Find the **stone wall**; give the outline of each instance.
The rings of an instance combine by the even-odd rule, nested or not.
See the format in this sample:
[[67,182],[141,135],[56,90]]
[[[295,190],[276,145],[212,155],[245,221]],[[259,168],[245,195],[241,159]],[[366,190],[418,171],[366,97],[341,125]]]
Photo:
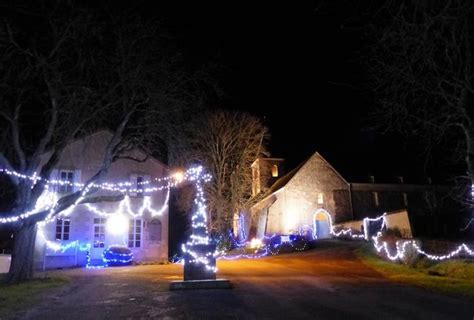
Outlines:
[[[330,213],[333,221],[343,221],[351,218],[350,202],[348,196],[348,184],[330,165],[319,153],[315,153],[303,166],[290,181],[285,188],[287,195],[287,210],[292,210],[291,207],[297,208],[295,211],[300,215],[299,222],[312,224],[314,211],[322,207]],[[318,203],[318,197],[323,194],[323,204]]]
[[[386,228],[391,229],[398,229],[401,233],[404,238],[411,238],[413,237],[411,225],[407,210],[400,210],[402,211],[387,212],[385,219],[386,224]],[[340,223],[334,226],[337,231],[343,229],[351,229],[356,232],[360,233],[364,232],[364,220],[353,220]]]
[[[319,209],[323,208],[329,212],[333,221],[341,221],[350,219],[351,213],[350,200],[348,194],[348,185],[340,175],[316,152],[298,171],[283,188],[273,194],[272,203],[268,205],[268,214],[266,234],[287,234],[296,233],[303,227],[309,227],[313,228],[314,219],[313,215]],[[263,205],[259,207],[258,215],[265,214]],[[323,203],[318,203],[321,198]],[[257,220],[261,223],[261,219]]]

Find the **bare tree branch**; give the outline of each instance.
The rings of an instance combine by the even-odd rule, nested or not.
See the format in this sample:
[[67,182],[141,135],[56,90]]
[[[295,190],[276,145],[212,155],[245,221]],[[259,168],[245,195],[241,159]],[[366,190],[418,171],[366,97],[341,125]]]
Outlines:
[[[380,23],[373,26],[371,35],[374,41],[368,66],[373,80],[371,84],[378,102],[374,115],[374,120],[382,130],[395,130],[410,136],[415,136],[426,148],[427,153],[442,145],[446,154],[452,155],[451,160],[462,158],[469,174],[471,183],[474,183],[474,166],[473,89],[473,75],[471,70],[472,56],[471,48],[474,11],[474,3],[459,0],[443,1],[416,1],[406,0],[400,2],[388,1],[381,5],[377,18]],[[458,144],[451,141],[461,141],[464,145],[463,156],[459,152]]]
[[149,158],[150,157],[148,155],[144,155],[146,156],[140,159],[132,156],[128,156],[124,155],[122,156],[115,156],[113,160],[115,161],[120,160],[130,160],[135,162],[140,163],[146,162]]

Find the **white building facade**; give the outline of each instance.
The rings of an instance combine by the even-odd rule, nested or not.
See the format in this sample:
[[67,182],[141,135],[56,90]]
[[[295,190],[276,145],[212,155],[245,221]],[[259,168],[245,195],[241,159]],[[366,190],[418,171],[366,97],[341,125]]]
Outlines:
[[[130,182],[133,190],[138,188],[138,192],[128,192],[124,194],[113,191],[97,191],[94,196],[103,196],[108,199],[120,197],[117,201],[103,201],[95,203],[79,204],[63,212],[46,224],[38,227],[38,232],[35,248],[35,265],[37,269],[60,268],[101,264],[104,250],[112,246],[128,247],[133,253],[133,262],[159,262],[168,260],[168,211],[169,189],[167,183],[168,169],[164,164],[140,150],[136,149],[127,153],[127,158],[117,160],[111,166],[106,179],[108,183]],[[101,131],[70,144],[64,151],[57,166],[49,179],[67,180],[72,183],[84,183],[94,175],[101,166],[106,146],[113,135],[107,131]],[[79,187],[68,185],[58,185],[52,191],[54,196],[60,197],[78,190]],[[154,191],[145,192],[153,187]]]

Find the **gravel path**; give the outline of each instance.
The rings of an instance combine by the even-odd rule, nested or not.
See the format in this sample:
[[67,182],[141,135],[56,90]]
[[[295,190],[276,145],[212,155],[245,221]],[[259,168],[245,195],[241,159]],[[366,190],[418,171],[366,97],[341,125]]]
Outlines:
[[219,277],[230,279],[234,289],[220,290],[168,291],[169,281],[182,278],[182,265],[156,265],[89,270],[81,269],[56,271],[49,274],[65,274],[73,278],[67,286],[43,296],[40,303],[27,310],[20,310],[13,319],[46,319],[50,320],[71,319],[352,319],[474,319],[474,309],[473,302],[437,294],[421,289],[390,282],[357,260],[350,246],[329,242],[320,247],[303,253],[283,255],[254,260],[219,261]]

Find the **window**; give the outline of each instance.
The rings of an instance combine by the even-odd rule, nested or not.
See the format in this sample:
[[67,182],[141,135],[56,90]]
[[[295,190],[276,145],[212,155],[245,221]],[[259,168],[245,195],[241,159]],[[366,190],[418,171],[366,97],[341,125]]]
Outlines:
[[94,218],[94,248],[101,248],[105,247],[105,231],[106,219],[104,218]]
[[272,168],[272,177],[278,177],[278,167],[277,165],[273,165]]
[[137,247],[135,248],[141,247],[141,238],[142,224],[142,220],[140,219],[131,219],[129,225],[129,236],[128,247]]
[[137,178],[136,182],[137,186],[136,187],[138,192],[138,196],[143,196],[144,186],[144,184],[145,180],[143,176],[137,176]]
[[150,241],[160,241],[161,239],[161,223],[159,220],[153,219],[147,223],[147,229]]
[[324,197],[323,193],[319,193],[318,196],[317,203],[320,204],[324,204]]
[[57,219],[56,228],[56,240],[69,240],[70,230],[70,219]]
[[69,193],[73,191],[74,175],[74,171],[68,170],[61,170],[59,173],[59,180],[68,182],[68,184],[60,185],[59,186],[58,192],[61,193]]
[[134,188],[136,192],[130,192],[129,195],[133,197],[141,197],[145,194],[143,192],[145,189],[145,185],[151,180],[151,176],[147,175],[143,175],[131,174],[130,176],[130,180],[132,187],[133,190]]

